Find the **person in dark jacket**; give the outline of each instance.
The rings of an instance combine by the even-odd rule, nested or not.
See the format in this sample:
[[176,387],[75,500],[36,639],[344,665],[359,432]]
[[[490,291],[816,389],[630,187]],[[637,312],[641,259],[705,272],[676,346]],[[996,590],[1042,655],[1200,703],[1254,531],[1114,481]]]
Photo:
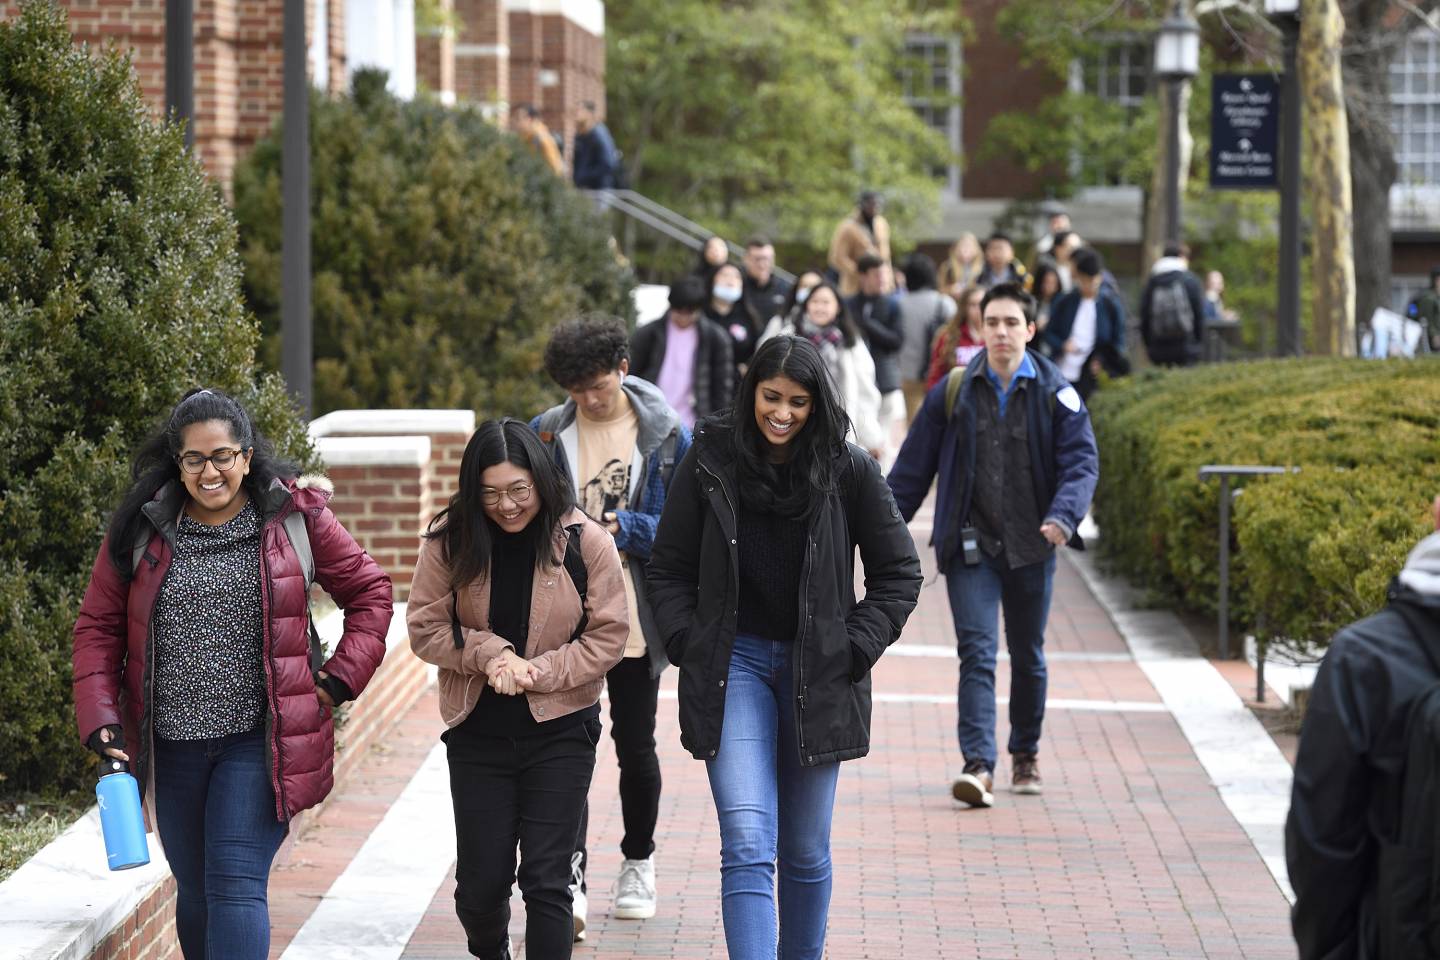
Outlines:
[[[730,958],[781,957],[819,958],[823,948],[832,877],[829,838],[839,761],[865,756],[869,749],[871,668],[901,630],[917,599],[922,575],[914,544],[873,459],[844,440],[847,423],[818,349],[804,338],[780,336],[763,343],[751,362],[733,414],[700,422],[693,446],[677,469],[650,557],[650,601],[669,659],[680,667],[679,706],[682,745],[706,764],[720,824],[722,911]],[[858,546],[865,571],[865,598],[854,599],[854,554]],[[777,934],[775,879],[779,873]]]
[[594,768],[601,727],[598,700],[607,674],[621,658],[630,627],[621,565],[613,538],[575,506],[571,490],[533,430],[523,421],[506,418],[481,424],[469,440],[461,461],[457,492],[430,525],[421,543],[406,614],[411,647],[419,658],[438,667],[437,686],[456,829],[455,908],[472,955],[489,960],[508,960],[511,886],[518,881],[526,904],[526,955],[563,960],[571,956],[575,934],[571,883],[576,841]]
[[1035,299],[1016,283],[991,287],[982,302],[983,348],[961,375],[952,408],[946,409],[947,381],[943,378],[929,392],[887,479],[904,518],[913,517],[939,474],[934,535],[938,567],[946,576],[960,659],[958,735],[965,768],[952,787],[953,797],[972,806],[992,806],[993,773],[997,762],[995,676],[998,641],[997,611],[1003,608],[1011,664],[1010,739],[1013,793],[1038,794],[1043,789],[1037,761],[1048,685],[1043,642],[1059,545],[1083,546],[1076,531],[1089,506],[1098,478],[1098,453],[1088,413],[1080,397],[1051,362],[1025,348],[1035,335]]
[[576,123],[577,131],[574,142],[572,167],[574,186],[583,189],[612,189],[618,186],[619,154],[612,137],[605,124],[599,120],[596,104],[592,101],[587,100],[581,102],[576,112]]
[[[558,326],[545,350],[545,371],[570,395],[566,402],[541,413],[531,424],[550,451],[563,478],[571,484],[578,506],[613,536],[621,555],[631,627],[623,658],[607,673],[612,737],[620,770],[619,791],[625,833],[620,845],[623,859],[614,888],[613,915],[620,919],[649,919],[656,911],[655,837],[662,783],[655,738],[660,676],[668,662],[646,600],[646,566],[671,476],[692,439],[656,386],[629,374],[626,326],[619,318],[593,314]],[[576,844],[572,887],[577,938],[583,937],[587,918],[588,808]]]
[[739,383],[765,325],[744,296],[744,284],[740,267],[727,263],[717,268],[710,281],[709,296],[703,315],[730,336],[735,383]]
[[743,262],[745,274],[744,279],[744,298],[759,321],[761,329],[774,316],[784,312],[793,286],[774,272],[776,255],[774,247],[768,238],[756,234],[747,240]]
[[1300,736],[1284,842],[1289,875],[1295,894],[1291,923],[1302,960],[1380,960],[1428,956],[1431,952],[1418,944],[1402,945],[1425,929],[1426,913],[1376,897],[1381,876],[1433,896],[1433,876],[1406,876],[1422,862],[1402,846],[1399,817],[1406,767],[1406,734],[1415,704],[1440,683],[1440,497],[1431,504],[1435,532],[1416,545],[1390,589],[1388,607],[1339,631],[1328,648],[1312,687]]
[[1102,346],[1120,355],[1125,353],[1125,309],[1119,298],[1105,282],[1103,261],[1096,251],[1085,247],[1071,258],[1075,287],[1053,300],[1049,321],[1041,335],[1051,357],[1070,384],[1079,384],[1087,364],[1095,373],[1100,364],[1094,353]]
[[847,301],[847,309],[861,331],[874,362],[876,386],[881,396],[880,423],[885,444],[889,445],[892,424],[905,414],[899,363],[900,350],[904,343],[902,320],[894,298],[885,292],[886,281],[885,262],[876,256],[866,254],[857,263],[861,291]]
[[692,426],[696,419],[724,409],[730,405],[734,388],[733,357],[729,333],[701,314],[708,300],[708,285],[697,276],[683,276],[671,286],[669,296],[670,308],[663,317],[639,328],[632,335],[630,349],[632,373],[659,387],[686,427]]
[[[1191,366],[1198,362],[1202,354],[1205,333],[1206,301],[1200,280],[1188,269],[1189,250],[1182,244],[1167,244],[1162,257],[1153,264],[1140,301],[1140,334],[1152,364],[1167,366]],[[1180,303],[1181,298],[1188,309],[1190,330],[1182,334],[1164,335],[1161,328],[1181,325],[1183,309]]]
[[[333,707],[362,693],[382,659],[392,611],[391,580],[342,527],[326,506],[331,491],[325,478],[298,478],[296,466],[279,459],[239,402],[215,389],[189,392],[135,455],[132,487],[113,514],[75,624],[73,658],[74,699],[80,737],[102,758],[135,759],[138,781],[177,883],[176,923],[182,954],[189,959],[220,957],[261,960],[269,953],[268,879],[271,863],[294,815],[322,801],[333,785]],[[344,630],[337,649],[323,664],[312,660],[304,547],[313,561],[313,576],[344,611]],[[296,513],[302,517],[306,545],[293,544]]]

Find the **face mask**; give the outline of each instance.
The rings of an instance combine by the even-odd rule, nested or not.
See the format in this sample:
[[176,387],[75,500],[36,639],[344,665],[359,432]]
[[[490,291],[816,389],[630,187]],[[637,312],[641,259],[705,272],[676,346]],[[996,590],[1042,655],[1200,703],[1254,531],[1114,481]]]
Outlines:
[[736,303],[741,297],[743,290],[739,287],[725,286],[716,286],[712,292],[715,298],[728,303]]
[[796,303],[802,305],[806,302],[811,291],[811,288],[801,288],[796,293]]

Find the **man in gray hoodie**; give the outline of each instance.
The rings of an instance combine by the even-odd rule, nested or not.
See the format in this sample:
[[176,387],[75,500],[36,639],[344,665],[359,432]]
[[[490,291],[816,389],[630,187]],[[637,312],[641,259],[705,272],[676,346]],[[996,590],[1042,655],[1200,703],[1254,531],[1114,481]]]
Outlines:
[[[612,316],[588,315],[557,326],[545,351],[545,371],[570,397],[531,421],[563,474],[573,482],[577,505],[611,532],[621,556],[632,631],[622,659],[607,675],[612,733],[620,770],[620,796],[625,834],[621,842],[623,861],[615,889],[613,915],[621,919],[653,918],[656,907],[654,852],[661,784],[655,734],[660,674],[668,662],[646,598],[645,570],[674,467],[690,446],[691,436],[656,385],[629,374],[629,344],[624,322]],[[572,860],[575,931],[577,941],[585,937],[588,808]]]
[[[1382,610],[1341,630],[1330,645],[1314,683],[1301,734],[1286,832],[1286,860],[1296,897],[1291,920],[1301,960],[1433,956],[1422,942],[1434,943],[1436,919],[1426,902],[1434,903],[1435,842],[1414,839],[1435,828],[1436,784],[1427,784],[1423,816],[1408,819],[1403,813],[1415,784],[1405,781],[1410,767],[1407,738],[1430,737],[1419,744],[1432,754],[1440,746],[1431,732],[1411,725],[1431,716],[1412,709],[1440,685],[1440,497],[1433,504],[1435,532],[1416,545],[1389,591],[1389,604]],[[1396,891],[1415,895],[1408,903]]]

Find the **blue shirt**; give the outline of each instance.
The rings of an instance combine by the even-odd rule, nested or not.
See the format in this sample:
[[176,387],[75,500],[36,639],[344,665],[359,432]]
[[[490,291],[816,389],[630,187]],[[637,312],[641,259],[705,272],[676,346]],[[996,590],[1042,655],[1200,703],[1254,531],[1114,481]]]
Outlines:
[[1022,378],[1037,379],[1037,372],[1028,352],[1023,355],[1020,366],[1011,378],[1008,388],[1002,390],[998,377],[987,363],[984,368],[986,376],[996,391],[998,402],[998,410],[1001,420],[1005,416],[1007,400],[1014,391],[1018,382]]

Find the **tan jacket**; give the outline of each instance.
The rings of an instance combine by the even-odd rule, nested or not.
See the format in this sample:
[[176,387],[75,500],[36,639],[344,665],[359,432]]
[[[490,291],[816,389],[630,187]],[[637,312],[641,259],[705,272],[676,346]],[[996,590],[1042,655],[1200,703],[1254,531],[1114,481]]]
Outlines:
[[841,221],[832,238],[828,258],[829,263],[839,274],[841,295],[848,297],[859,292],[858,272],[856,265],[859,258],[868,253],[877,255],[888,264],[891,260],[889,224],[882,215],[877,214],[873,222],[873,238],[862,222],[858,211]]
[[537,119],[532,122],[532,127],[530,135],[524,139],[530,150],[545,161],[556,175],[564,176],[564,164],[553,136],[547,126],[541,121]]
[[[541,723],[598,703],[606,673],[621,657],[629,630],[627,605],[618,552],[609,533],[574,508],[563,519],[553,538],[555,566],[537,566],[533,582],[526,656],[539,671],[533,687],[526,694],[532,716]],[[489,630],[490,578],[481,578],[458,592],[458,612],[464,647],[456,650],[452,632],[452,599],[442,537],[423,541],[413,578],[406,616],[412,650],[423,660],[437,665],[441,718],[451,728],[464,721],[487,684],[485,668],[490,661],[515,645]],[[587,604],[590,616],[584,634],[573,642],[568,642],[581,613],[580,598],[562,563],[566,542],[565,525],[582,522],[581,550],[588,572]]]

